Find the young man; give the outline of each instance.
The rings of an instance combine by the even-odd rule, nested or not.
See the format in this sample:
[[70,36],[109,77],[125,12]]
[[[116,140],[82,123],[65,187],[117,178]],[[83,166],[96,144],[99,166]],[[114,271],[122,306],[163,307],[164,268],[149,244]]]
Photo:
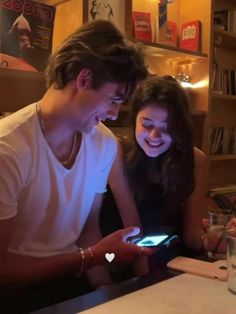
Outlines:
[[[30,105],[2,120],[0,126],[0,282],[2,286],[15,283],[37,283],[65,276],[74,276],[93,266],[108,263],[105,258],[106,253],[115,253],[115,262],[130,262],[141,253],[147,256],[151,251],[126,242],[127,237],[138,233],[138,228],[128,228],[119,231],[101,240],[98,225],[98,215],[103,193],[106,189],[107,178],[116,155],[117,145],[114,135],[100,122],[109,119],[116,119],[121,105],[129,96],[138,81],[146,77],[147,71],[141,51],[125,39],[112,23],[100,20],[85,24],[69,37],[50,59],[46,73],[48,85],[48,90],[39,102]],[[80,245],[85,249],[78,249]]]

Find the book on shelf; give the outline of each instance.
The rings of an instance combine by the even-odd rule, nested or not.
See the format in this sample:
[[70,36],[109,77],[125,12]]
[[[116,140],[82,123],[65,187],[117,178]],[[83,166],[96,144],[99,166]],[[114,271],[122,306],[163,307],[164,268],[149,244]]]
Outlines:
[[166,24],[165,31],[162,28],[161,32],[159,28],[156,29],[156,42],[161,43],[168,45],[170,45],[176,47],[177,45],[177,23],[168,20]]
[[236,10],[230,10],[228,16],[228,21],[229,31],[233,33],[236,33]]
[[223,93],[228,95],[230,94],[230,90],[229,75],[229,70],[227,69],[223,69]]
[[228,31],[229,26],[228,19],[228,10],[222,10],[214,12],[214,25],[216,30],[221,30]]
[[230,138],[229,143],[229,154],[236,154],[236,148],[235,150],[236,142],[236,128],[232,127],[231,130]]
[[219,10],[221,11],[216,11],[214,14],[214,26],[215,30],[222,30],[234,33],[236,33],[236,10]]
[[223,127],[213,127],[212,129],[211,127],[211,131],[210,138],[211,139],[210,146],[210,152],[212,155],[215,154],[220,154],[222,150],[223,132]]
[[221,68],[216,65],[213,65],[213,73],[212,78],[213,76],[212,84],[212,88],[214,92],[220,92],[225,95],[236,95],[236,70],[234,69],[229,69]]
[[221,79],[222,73],[221,69],[218,65],[216,61],[216,60],[213,61],[212,76],[212,89],[213,91],[218,93],[219,94],[223,94],[222,81],[222,77]]
[[23,1],[0,1],[0,10],[1,14],[0,23],[0,58],[1,66],[5,68],[10,68],[28,71],[44,71],[51,53],[55,11],[55,7],[39,3],[29,0]]
[[232,149],[231,150],[232,144],[232,140],[234,140],[233,138],[234,132],[234,128],[232,127],[224,127],[223,131],[222,148],[222,154],[227,154],[231,153]]
[[165,39],[165,44],[175,46],[176,48],[177,44],[177,23],[168,20],[167,23],[167,27]]
[[180,38],[180,48],[197,52],[198,51],[200,51],[201,47],[201,24],[200,20],[195,20],[190,22],[184,23],[181,25]]
[[220,154],[236,154],[236,127],[212,127],[210,131],[210,153],[211,155]]
[[236,75],[236,71],[231,69],[230,72],[230,81],[231,91],[231,95],[236,95],[236,78],[235,80]]
[[236,71],[233,69],[223,69],[223,78],[222,76],[223,84],[222,82],[223,88],[223,94],[230,95],[235,95],[236,86],[235,85],[235,79]]
[[213,197],[214,195],[221,194],[236,193],[236,185],[232,184],[227,184],[223,185],[217,185],[219,186],[215,185],[215,186],[210,188],[209,191],[210,196]]
[[146,12],[134,12],[133,10],[132,15],[133,35],[136,39],[147,41],[152,41],[152,35],[151,22],[151,18],[150,13]]
[[156,19],[155,41],[158,42],[162,43],[166,41],[167,29],[167,18],[168,12],[167,5],[168,5],[167,1],[158,1],[158,13]]

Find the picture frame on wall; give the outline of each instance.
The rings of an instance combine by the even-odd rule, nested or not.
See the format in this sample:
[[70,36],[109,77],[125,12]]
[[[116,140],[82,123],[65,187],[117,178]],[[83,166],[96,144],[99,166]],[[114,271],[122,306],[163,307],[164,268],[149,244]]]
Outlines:
[[21,1],[0,1],[0,68],[11,69],[33,72],[44,72],[47,65],[48,59],[51,54],[52,50],[53,33],[55,14],[56,10],[53,6],[29,0],[23,0]]
[[83,0],[83,23],[84,22],[100,19],[110,20],[112,22],[126,35],[131,35],[132,25],[131,21],[132,5],[132,0]]

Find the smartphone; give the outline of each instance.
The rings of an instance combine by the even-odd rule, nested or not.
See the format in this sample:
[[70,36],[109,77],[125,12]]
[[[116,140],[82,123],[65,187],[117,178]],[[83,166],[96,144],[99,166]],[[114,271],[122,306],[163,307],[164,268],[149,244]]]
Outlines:
[[131,240],[131,242],[139,246],[150,247],[155,247],[164,245],[168,247],[169,246],[174,242],[178,240],[178,237],[175,235],[161,234],[159,235],[153,235],[145,236],[141,238],[136,238]]
[[178,256],[167,263],[168,268],[197,275],[206,277],[214,279],[222,280],[223,281],[227,279],[227,269],[225,263],[225,261],[209,262],[195,259],[182,256]]

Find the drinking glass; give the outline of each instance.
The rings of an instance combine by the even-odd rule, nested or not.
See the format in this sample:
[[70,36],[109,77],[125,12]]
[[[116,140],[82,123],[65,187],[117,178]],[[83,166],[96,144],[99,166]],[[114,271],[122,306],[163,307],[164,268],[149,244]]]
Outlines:
[[207,247],[208,255],[210,258],[219,259],[226,258],[226,242],[227,224],[233,217],[232,213],[228,210],[222,209],[221,211],[215,212],[214,211],[208,212],[208,216],[209,224],[207,228]]
[[236,294],[236,232],[234,229],[234,232],[228,233],[227,236],[227,262],[228,276],[228,280],[227,282],[228,286],[228,290],[234,294]]

